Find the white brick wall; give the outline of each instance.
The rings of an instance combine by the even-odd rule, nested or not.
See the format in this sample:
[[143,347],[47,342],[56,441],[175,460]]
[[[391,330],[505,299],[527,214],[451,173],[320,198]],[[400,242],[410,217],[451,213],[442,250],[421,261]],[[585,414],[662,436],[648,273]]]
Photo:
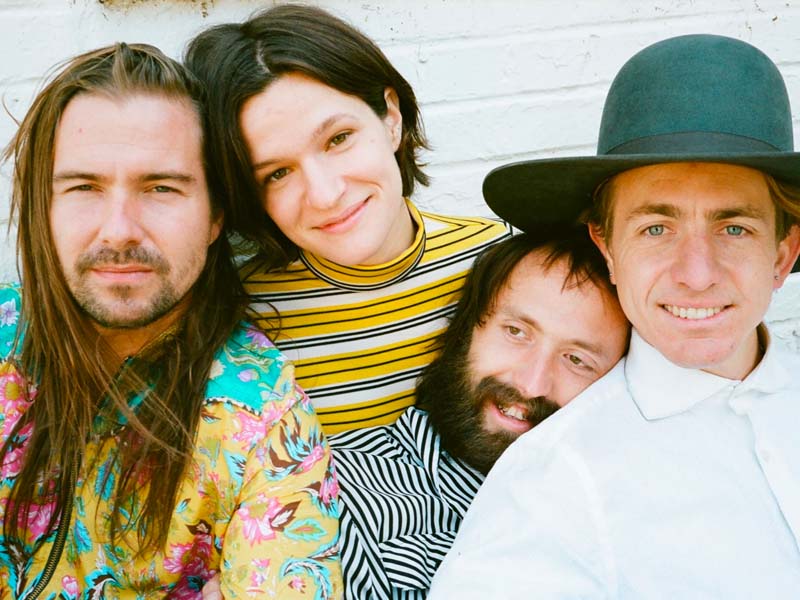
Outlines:
[[[426,127],[434,149],[427,158],[434,183],[416,196],[417,203],[428,209],[459,214],[489,214],[480,195],[481,180],[492,167],[509,161],[562,155],[593,154],[604,95],[616,71],[634,52],[660,39],[687,33],[708,32],[733,36],[757,45],[775,60],[784,75],[795,112],[795,137],[800,147],[800,2],[785,0],[439,0],[319,0],[315,3],[343,16],[376,40],[414,87],[422,104]],[[0,96],[13,116],[22,116],[43,74],[56,62],[83,51],[119,40],[153,43],[178,58],[188,37],[214,23],[241,19],[272,2],[257,0],[0,0]],[[768,316],[779,336],[800,352],[800,274],[794,274],[776,298]],[[0,278],[16,278],[12,244],[0,244]],[[5,144],[14,131],[13,119],[0,110],[0,143]],[[8,166],[0,179],[0,215],[7,216]]]

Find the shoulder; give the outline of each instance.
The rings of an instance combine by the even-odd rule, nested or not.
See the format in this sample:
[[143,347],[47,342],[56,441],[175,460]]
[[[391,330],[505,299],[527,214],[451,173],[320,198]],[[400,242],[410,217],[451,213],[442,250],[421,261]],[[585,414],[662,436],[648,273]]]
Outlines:
[[344,459],[353,454],[372,454],[377,456],[387,454],[396,457],[397,453],[417,453],[412,449],[420,445],[429,446],[431,441],[437,441],[438,437],[431,426],[426,412],[416,407],[409,407],[392,424],[346,431],[330,436],[329,442],[337,457],[341,455]]
[[241,323],[232,334],[224,345],[217,351],[210,370],[206,394],[206,402],[222,402],[240,407],[252,413],[259,414],[266,410],[268,406],[282,401],[288,396],[302,399],[302,394],[294,394],[296,387],[293,367],[262,331],[247,323]]
[[522,462],[533,460],[545,462],[569,448],[587,448],[596,443],[601,443],[600,438],[615,431],[626,420],[639,418],[639,414],[628,393],[625,375],[625,357],[605,375],[596,381],[568,404],[514,442],[501,459],[507,455],[519,457]]
[[497,219],[475,216],[450,216],[420,211],[428,237],[435,235],[441,235],[446,233],[458,238],[468,239],[477,237],[477,241],[495,238],[499,239],[511,235],[511,229],[509,225]]
[[0,283],[0,358],[5,360],[11,352],[18,328],[20,324],[21,302],[21,291],[18,284]]

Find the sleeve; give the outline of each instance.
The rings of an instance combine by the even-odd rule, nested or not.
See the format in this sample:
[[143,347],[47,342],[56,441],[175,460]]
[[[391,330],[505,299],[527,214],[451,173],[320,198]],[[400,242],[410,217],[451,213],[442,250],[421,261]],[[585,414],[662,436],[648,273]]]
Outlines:
[[562,446],[544,458],[536,455],[547,451],[528,446],[513,445],[494,467],[469,509],[455,542],[434,578],[429,600],[451,599],[580,598],[584,599],[613,597],[616,592],[615,572],[600,504],[589,470],[577,454]]
[[6,284],[0,283],[0,361],[6,361],[12,352],[20,317],[21,305],[20,288],[14,284]]
[[337,487],[330,449],[308,398],[295,384],[292,365],[284,365],[274,391],[280,398],[263,417],[265,435],[253,444],[243,470],[243,483],[237,505],[224,537],[221,566],[221,590],[224,598],[334,599],[342,596],[342,585],[338,541],[339,537]]

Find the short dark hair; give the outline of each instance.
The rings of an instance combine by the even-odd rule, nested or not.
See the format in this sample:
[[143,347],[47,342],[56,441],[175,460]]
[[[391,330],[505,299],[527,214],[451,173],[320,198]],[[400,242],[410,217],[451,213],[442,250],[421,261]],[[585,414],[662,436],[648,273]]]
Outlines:
[[561,260],[566,261],[568,271],[561,289],[568,289],[584,285],[588,282],[616,294],[614,287],[611,283],[607,266],[602,255],[590,238],[586,226],[579,226],[548,231],[518,234],[491,247],[477,258],[467,278],[455,311],[446,330],[438,339],[438,345],[445,356],[450,349],[464,344],[465,339],[470,339],[474,328],[483,324],[493,313],[498,295],[505,285],[515,267],[531,252],[540,251],[544,253],[542,267],[546,271]]
[[[500,445],[489,436],[482,440],[475,441],[476,431],[482,429],[475,421],[474,407],[465,407],[455,400],[469,396],[471,390],[462,386],[469,381],[468,356],[475,327],[483,325],[496,309],[496,301],[517,265],[531,253],[538,252],[542,269],[547,272],[557,264],[566,266],[566,272],[561,290],[587,285],[595,285],[615,294],[602,254],[592,242],[585,227],[516,235],[490,248],[478,258],[468,276],[454,314],[446,331],[436,339],[440,353],[423,372],[416,386],[417,405],[428,412],[431,423],[440,434],[442,447],[452,456],[464,460],[485,474],[510,441]],[[546,411],[547,407],[545,402],[538,405]],[[476,444],[480,449],[476,454]]]
[[244,103],[286,73],[301,73],[346,94],[360,98],[381,118],[387,113],[384,91],[389,87],[397,93],[402,120],[401,141],[395,155],[402,177],[402,193],[407,197],[412,194],[416,182],[426,186],[429,180],[418,161],[419,150],[428,147],[414,93],[410,85],[391,64],[375,43],[351,25],[319,8],[288,4],[274,7],[258,13],[243,23],[232,23],[215,26],[201,33],[189,43],[185,57],[186,66],[208,87],[207,132],[215,148],[210,171],[221,179],[209,182],[216,191],[230,196],[233,209],[228,216],[233,228],[246,239],[255,242],[271,267],[285,266],[295,255],[298,249],[278,228],[265,213],[259,186],[255,179],[241,129],[239,116]]

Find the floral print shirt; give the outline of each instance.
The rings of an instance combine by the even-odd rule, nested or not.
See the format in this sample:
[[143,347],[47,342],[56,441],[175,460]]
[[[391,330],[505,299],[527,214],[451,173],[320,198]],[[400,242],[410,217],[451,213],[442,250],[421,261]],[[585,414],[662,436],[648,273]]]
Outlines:
[[[113,435],[101,436],[88,443],[87,454],[99,458],[90,474],[78,473],[75,496],[63,553],[55,571],[39,598],[62,600],[100,598],[200,598],[203,583],[219,572],[224,598],[297,598],[320,600],[340,597],[342,587],[339,557],[337,489],[328,446],[308,398],[295,384],[292,367],[262,333],[243,324],[217,353],[210,375],[192,461],[180,489],[165,549],[141,558],[124,542],[110,544],[108,530],[115,473],[111,458],[116,441]],[[32,508],[25,540],[0,539],[0,599],[25,597],[41,578],[56,532],[43,537],[53,507],[45,505]],[[35,401],[36,385],[23,379],[11,354],[20,311],[19,288],[0,284],[0,443],[4,442],[28,405],[21,390],[28,386],[30,401]],[[0,467],[0,535],[8,497],[30,429],[24,428],[13,442],[13,450]],[[34,554],[33,544],[44,542]]]

